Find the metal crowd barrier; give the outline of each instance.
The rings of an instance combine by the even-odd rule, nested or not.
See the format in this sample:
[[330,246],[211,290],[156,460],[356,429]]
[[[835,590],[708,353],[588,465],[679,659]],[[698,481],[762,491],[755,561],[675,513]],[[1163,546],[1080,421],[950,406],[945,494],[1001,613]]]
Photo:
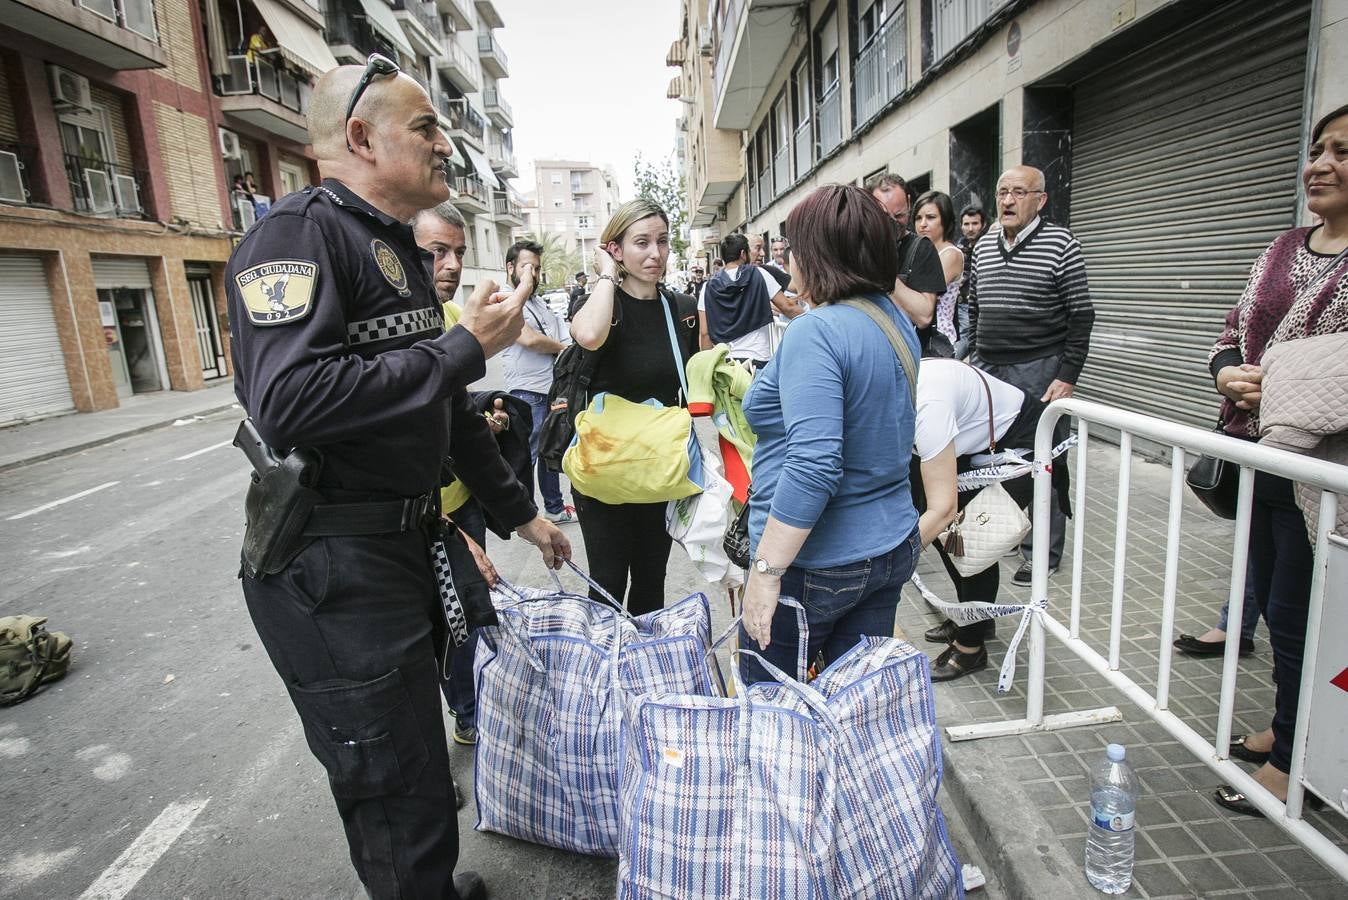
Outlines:
[[[1348,596],[1338,564],[1332,583],[1328,571],[1332,543],[1339,558],[1348,557],[1348,543],[1332,536],[1340,496],[1348,499],[1348,467],[1262,446],[1212,432],[1079,399],[1052,402],[1041,417],[1036,435],[1032,601],[1025,719],[948,727],[947,736],[954,741],[1036,732],[1119,720],[1123,717],[1117,707],[1044,715],[1046,632],[1056,638],[1169,733],[1339,877],[1348,880],[1348,854],[1302,818],[1309,729],[1322,627],[1348,619]],[[1277,474],[1320,489],[1321,494],[1302,681],[1287,801],[1280,801],[1229,758],[1255,470]],[[1226,459],[1241,467],[1229,591],[1229,618],[1215,740],[1210,741],[1168,708],[1186,460],[1190,451]],[[1132,443],[1134,436],[1171,447],[1171,472],[1157,685],[1153,694],[1120,669]],[[1119,431],[1119,471],[1109,648],[1104,656],[1080,638],[1088,433],[1093,423]],[[1065,626],[1050,613],[1047,603],[1051,486],[1048,465],[1055,425],[1064,414],[1076,417],[1078,430],[1070,620]],[[1325,798],[1342,813],[1348,811],[1348,790],[1339,785],[1340,795]],[[1333,587],[1334,601],[1344,607],[1325,618],[1326,587]],[[1341,735],[1348,724],[1335,713],[1334,721],[1316,723]]]

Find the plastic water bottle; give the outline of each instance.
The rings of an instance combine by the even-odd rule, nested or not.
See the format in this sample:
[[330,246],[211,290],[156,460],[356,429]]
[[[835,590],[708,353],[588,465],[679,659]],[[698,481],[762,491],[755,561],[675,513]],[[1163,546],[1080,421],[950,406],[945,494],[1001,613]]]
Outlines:
[[1137,777],[1125,760],[1125,747],[1119,744],[1109,744],[1105,758],[1091,770],[1091,820],[1085,852],[1086,875],[1092,886],[1104,893],[1121,894],[1131,886],[1135,844],[1135,812],[1139,789]]

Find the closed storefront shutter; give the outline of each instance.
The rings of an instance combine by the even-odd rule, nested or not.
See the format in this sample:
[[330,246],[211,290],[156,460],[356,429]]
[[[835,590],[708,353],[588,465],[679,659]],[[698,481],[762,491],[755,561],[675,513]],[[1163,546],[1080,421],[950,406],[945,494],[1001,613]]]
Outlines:
[[35,257],[0,256],[0,425],[68,411],[74,407],[43,263]]
[[1220,4],[1220,10],[1076,84],[1070,227],[1084,246],[1096,316],[1089,360],[1080,385],[1080,396],[1198,426],[1213,427],[1219,402],[1207,366],[1207,355],[1244,286],[1252,262],[1276,235],[1293,226],[1309,2]]
[[151,289],[152,285],[146,261],[138,257],[92,257],[92,265],[96,289],[128,288],[137,289]]

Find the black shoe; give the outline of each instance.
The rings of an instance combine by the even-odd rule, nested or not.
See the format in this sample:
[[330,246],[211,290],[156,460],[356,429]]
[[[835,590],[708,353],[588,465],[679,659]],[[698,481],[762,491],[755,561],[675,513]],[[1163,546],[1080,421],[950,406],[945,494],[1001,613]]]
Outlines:
[[[1260,818],[1264,818],[1264,813],[1253,804],[1249,800],[1244,794],[1235,790],[1228,785],[1222,784],[1214,791],[1214,798],[1217,803],[1225,808],[1244,815]],[[1324,810],[1325,803],[1319,796],[1306,792],[1304,796],[1305,806],[1314,811]]]
[[954,680],[986,668],[989,664],[986,646],[980,647],[976,652],[964,653],[959,651],[952,644],[935,659],[931,668],[931,679],[934,683]]
[[464,746],[471,746],[476,745],[478,738],[478,733],[476,727],[472,725],[461,725],[456,719],[456,722],[452,737],[456,744]]
[[[1032,566],[1031,562],[1027,561],[1021,565],[1013,576],[1012,580],[1015,585],[1028,586],[1032,584]],[[1050,577],[1058,571],[1058,566],[1050,566],[1048,573]]]
[[1266,763],[1270,757],[1270,752],[1261,752],[1250,749],[1244,742],[1248,735],[1239,735],[1232,738],[1229,750],[1229,755],[1240,760],[1259,765]]
[[924,632],[924,639],[930,643],[949,644],[955,639],[955,634],[959,627],[952,620],[945,620],[940,624],[929,629]]
[[461,788],[455,779],[451,776],[452,787],[454,791],[456,800],[456,810],[461,810],[464,808],[466,800],[465,796]]
[[[1222,656],[1225,652],[1225,641],[1205,641],[1189,634],[1182,634],[1173,642],[1173,646],[1182,653],[1189,656],[1200,657]],[[1255,648],[1253,639],[1241,637],[1239,641],[1239,656],[1243,657],[1253,653]]]
[[460,900],[487,900],[488,894],[485,883],[481,876],[474,871],[464,871],[455,875],[453,879],[454,889]]

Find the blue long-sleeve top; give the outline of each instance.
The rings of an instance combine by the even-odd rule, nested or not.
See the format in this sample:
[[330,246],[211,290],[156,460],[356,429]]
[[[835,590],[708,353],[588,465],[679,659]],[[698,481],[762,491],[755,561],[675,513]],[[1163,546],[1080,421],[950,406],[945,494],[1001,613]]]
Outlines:
[[[914,438],[915,411],[903,367],[883,331],[860,310],[830,304],[793,319],[775,356],[750,387],[742,408],[759,439],[753,455],[749,531],[755,553],[769,515],[790,526],[812,529],[793,565],[805,568],[823,568],[871,558],[894,548],[911,533],[919,517],[911,499],[908,473]],[[916,333],[908,318],[886,297],[877,293],[864,298],[877,304],[900,329],[916,361],[920,355]]]

